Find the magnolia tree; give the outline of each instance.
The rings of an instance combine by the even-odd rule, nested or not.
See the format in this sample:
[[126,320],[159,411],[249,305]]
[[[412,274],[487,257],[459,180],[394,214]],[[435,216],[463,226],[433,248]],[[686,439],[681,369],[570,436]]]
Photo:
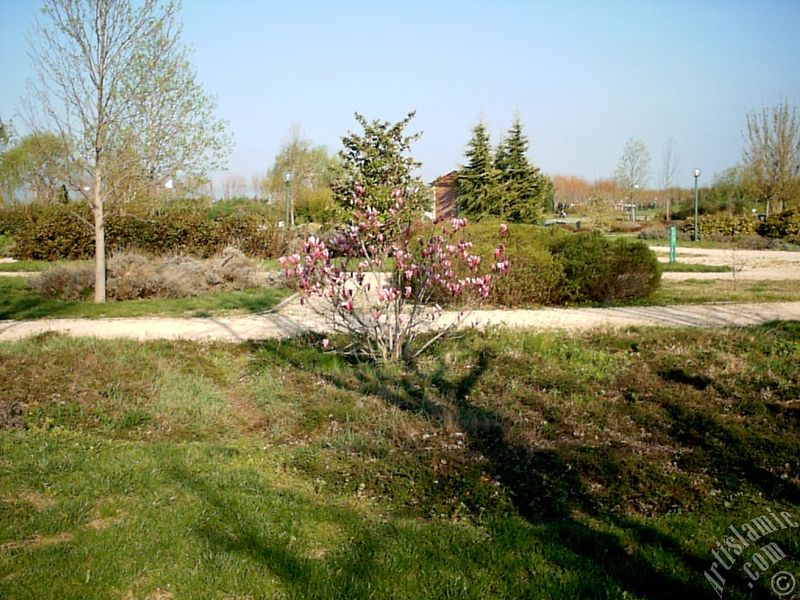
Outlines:
[[[465,219],[455,218],[434,223],[432,227],[421,227],[414,219],[414,213],[405,200],[415,192],[395,190],[392,194],[393,206],[382,213],[365,203],[363,187],[357,186],[352,198],[354,221],[329,242],[313,236],[308,238],[303,247],[303,252],[280,258],[285,275],[296,283],[303,295],[302,300],[323,316],[334,331],[349,334],[349,344],[341,351],[383,361],[397,361],[415,358],[466,318],[467,312],[462,310],[457,319],[440,328],[425,344],[414,344],[419,334],[433,326],[444,310],[432,300],[443,293],[454,298],[471,293],[482,300],[488,297],[493,277],[508,271],[509,264],[502,243],[495,248],[492,263],[486,266],[480,256],[472,253],[472,244],[464,235]],[[501,225],[501,234],[507,233],[507,226]],[[326,339],[322,344],[326,349],[330,342]]]

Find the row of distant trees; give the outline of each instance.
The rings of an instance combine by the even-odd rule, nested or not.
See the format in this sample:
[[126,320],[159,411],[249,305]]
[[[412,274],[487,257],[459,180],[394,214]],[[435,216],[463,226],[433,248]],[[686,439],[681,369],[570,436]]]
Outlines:
[[[715,176],[711,186],[704,190],[704,205],[708,210],[749,211],[756,207],[767,216],[800,206],[800,121],[795,107],[784,101],[775,106],[746,114],[745,145],[740,163]],[[658,185],[648,188],[647,184],[651,175],[651,155],[642,140],[631,138],[626,143],[612,179],[591,182],[575,176],[553,176],[556,205],[589,205],[599,201],[647,204],[660,197],[659,205],[669,219],[673,203],[686,197],[686,191],[677,185],[680,164],[670,139],[664,146]],[[687,173],[682,180],[690,178]]]

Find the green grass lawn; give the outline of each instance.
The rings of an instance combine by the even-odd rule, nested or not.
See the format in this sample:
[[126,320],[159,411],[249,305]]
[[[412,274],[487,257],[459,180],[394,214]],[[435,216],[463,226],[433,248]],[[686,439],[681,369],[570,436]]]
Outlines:
[[45,271],[56,266],[92,266],[92,261],[58,261],[54,262],[42,260],[24,260],[11,263],[0,263],[0,272],[40,272]]
[[661,265],[663,272],[697,272],[701,273],[710,272],[731,272],[732,270],[730,266],[722,265],[712,265],[698,264],[682,263],[678,262],[674,263],[663,263],[662,261]]
[[0,319],[80,318],[160,316],[200,316],[257,313],[271,308],[291,294],[287,288],[256,288],[239,291],[219,292],[193,297],[173,299],[151,299],[111,302],[96,304],[90,301],[68,301],[46,298],[28,287],[26,278],[8,278],[0,278]]
[[796,280],[769,280],[763,281],[741,280],[737,281],[735,290],[731,279],[710,280],[686,279],[688,280],[663,280],[659,289],[648,299],[638,302],[641,305],[649,305],[696,304],[712,302],[769,302],[800,301],[800,286]]
[[[797,391],[800,387],[800,321],[748,329],[704,331],[643,329],[571,336],[506,332],[472,333],[441,346],[434,355],[407,369],[352,363],[322,352],[316,339],[241,345],[87,340],[45,335],[0,347],[0,598],[82,598],[688,598],[715,597],[704,575],[715,559],[710,553],[729,528],[773,511],[787,511],[800,521],[800,481]],[[726,598],[768,597],[772,573],[800,570],[800,529],[780,529],[751,545],[725,575]],[[751,582],[741,567],[767,542],[777,543],[787,557]]]

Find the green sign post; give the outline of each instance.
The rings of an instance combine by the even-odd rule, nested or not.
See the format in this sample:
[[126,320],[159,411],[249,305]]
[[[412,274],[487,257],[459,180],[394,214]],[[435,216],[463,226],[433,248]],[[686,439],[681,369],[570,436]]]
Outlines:
[[676,253],[676,240],[677,242],[676,226],[670,226],[669,249],[669,263],[673,264],[677,262]]

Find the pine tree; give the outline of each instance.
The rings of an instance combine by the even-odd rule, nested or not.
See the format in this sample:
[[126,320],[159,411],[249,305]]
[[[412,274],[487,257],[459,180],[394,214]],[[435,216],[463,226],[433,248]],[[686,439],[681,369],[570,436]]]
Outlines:
[[553,192],[552,182],[536,167],[531,164],[527,157],[528,141],[522,130],[522,126],[518,115],[504,139],[500,142],[495,155],[495,167],[499,174],[499,200],[496,205],[496,212],[502,219],[514,222],[534,223],[540,219],[548,198]]
[[492,214],[497,197],[497,173],[494,167],[489,135],[483,122],[478,122],[473,129],[473,136],[468,144],[465,154],[468,163],[458,171],[456,188],[460,209],[466,214],[478,218],[484,215]]

